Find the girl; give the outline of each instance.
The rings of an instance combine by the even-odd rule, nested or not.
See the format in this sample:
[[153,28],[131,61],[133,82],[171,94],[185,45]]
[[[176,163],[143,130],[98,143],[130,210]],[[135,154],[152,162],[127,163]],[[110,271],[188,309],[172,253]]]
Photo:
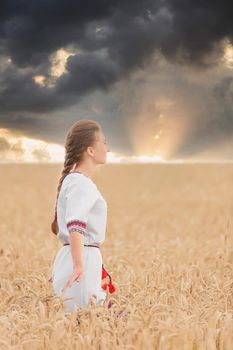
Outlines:
[[[51,280],[56,296],[65,296],[65,313],[73,311],[75,305],[79,307],[87,306],[89,298],[94,294],[96,302],[104,303],[106,296],[105,290],[109,285],[109,293],[115,292],[115,288],[111,283],[111,278],[103,266],[101,252],[99,248],[105,239],[105,235],[107,216],[107,205],[105,200],[102,196],[97,187],[91,178],[98,164],[104,164],[109,150],[106,144],[106,140],[99,124],[92,120],[83,120],[77,122],[69,129],[66,140],[65,147],[65,156],[64,167],[58,187],[55,214],[55,218],[51,226],[52,232],[58,236],[63,245],[57,253],[53,263]],[[108,275],[110,279],[110,284],[101,286],[101,280]]]

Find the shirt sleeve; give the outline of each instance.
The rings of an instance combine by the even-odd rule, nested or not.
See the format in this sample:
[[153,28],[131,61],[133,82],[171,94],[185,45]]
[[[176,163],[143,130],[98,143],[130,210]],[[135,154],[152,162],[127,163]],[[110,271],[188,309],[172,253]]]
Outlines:
[[69,233],[74,232],[78,232],[85,235],[87,232],[87,225],[88,215],[91,209],[94,205],[98,197],[98,192],[90,182],[89,184],[89,180],[83,178],[79,178],[77,182],[76,178],[68,187],[66,193],[66,201],[65,220],[67,228]]

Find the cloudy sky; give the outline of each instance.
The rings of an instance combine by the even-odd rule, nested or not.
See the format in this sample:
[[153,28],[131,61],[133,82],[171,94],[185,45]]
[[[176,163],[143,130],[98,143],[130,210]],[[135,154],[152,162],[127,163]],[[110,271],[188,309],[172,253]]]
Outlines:
[[82,119],[94,119],[101,124],[110,149],[109,160],[132,158],[130,159],[179,160],[233,160],[233,1],[161,0],[87,1],[57,0],[37,1],[2,0],[0,14],[0,161],[63,161],[64,143],[68,128],[76,121]]

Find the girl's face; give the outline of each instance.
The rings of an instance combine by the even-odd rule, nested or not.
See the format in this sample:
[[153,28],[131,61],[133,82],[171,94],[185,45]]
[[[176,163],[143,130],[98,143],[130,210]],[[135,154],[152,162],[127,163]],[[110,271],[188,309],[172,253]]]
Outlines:
[[92,147],[94,155],[95,162],[98,164],[104,164],[106,161],[107,156],[107,152],[109,152],[110,151],[107,145],[106,139],[102,131],[98,131],[97,133],[96,131],[96,141],[93,147]]

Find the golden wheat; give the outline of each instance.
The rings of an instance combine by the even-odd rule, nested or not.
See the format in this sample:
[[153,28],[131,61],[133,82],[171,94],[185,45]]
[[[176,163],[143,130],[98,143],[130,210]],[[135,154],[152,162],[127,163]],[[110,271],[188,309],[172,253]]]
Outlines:
[[105,242],[101,249],[104,263],[116,284],[117,292],[108,296],[107,302],[112,302],[112,307],[94,304],[95,296],[90,297],[89,308],[81,308],[68,315],[62,313],[64,301],[53,294],[52,285],[48,281],[53,260],[61,244],[50,231],[50,223],[53,218],[55,198],[61,167],[54,165],[9,165],[1,165],[0,182],[1,197],[0,208],[0,230],[1,234],[0,253],[1,274],[0,287],[0,349],[86,349],[108,350],[113,349],[199,350],[229,350],[233,349],[233,244],[232,225],[233,203],[233,166],[212,164],[162,165],[106,165],[95,173],[94,180],[108,203],[108,221]]

